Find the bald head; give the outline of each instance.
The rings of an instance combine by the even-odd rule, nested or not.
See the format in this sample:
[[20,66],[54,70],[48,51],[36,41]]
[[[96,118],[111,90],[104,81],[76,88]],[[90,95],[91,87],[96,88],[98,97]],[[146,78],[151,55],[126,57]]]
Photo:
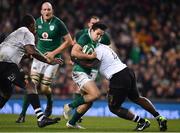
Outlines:
[[53,16],[53,9],[51,3],[47,2],[44,2],[41,7],[41,14],[44,20],[45,21],[46,21],[50,20]]
[[41,7],[41,9],[46,8],[47,7],[52,9],[52,6],[50,2],[44,2]]

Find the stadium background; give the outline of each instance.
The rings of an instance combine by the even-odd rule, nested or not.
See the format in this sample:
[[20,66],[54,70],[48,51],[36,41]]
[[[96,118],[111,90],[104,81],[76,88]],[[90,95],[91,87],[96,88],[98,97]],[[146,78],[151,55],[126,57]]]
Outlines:
[[[121,60],[128,64],[135,72],[137,77],[137,84],[142,95],[147,97],[154,101],[162,103],[159,105],[165,107],[165,111],[173,108],[178,117],[172,119],[176,119],[180,117],[180,110],[179,106],[180,96],[180,14],[179,16],[180,5],[178,0],[150,0],[152,1],[144,0],[98,0],[93,2],[89,0],[55,0],[50,2],[54,5],[55,15],[62,19],[67,26],[72,36],[79,30],[83,28],[91,15],[96,15],[100,17],[102,21],[108,25],[108,32],[111,38],[112,44],[117,48],[117,52]],[[10,33],[19,26],[21,17],[26,13],[30,13],[37,19],[40,15],[40,7],[43,1],[29,0],[0,0],[0,42]],[[70,57],[68,52],[64,52],[63,57],[65,63],[58,71],[56,79],[53,81],[52,86],[55,99],[56,107],[61,106],[65,101],[61,100],[72,98],[71,94],[75,87],[71,77],[71,73],[72,67],[69,62]],[[14,112],[21,109],[15,108],[17,103],[20,106],[23,93],[24,93],[20,88],[16,87],[14,91],[15,95],[11,101],[7,105],[4,109],[5,111],[1,110],[0,113],[20,113],[18,112]],[[97,83],[103,95],[100,99],[102,100],[106,100],[106,91],[108,88],[108,82],[104,79],[99,78]],[[30,65],[30,60],[25,60],[24,64]],[[172,116],[171,112],[165,112],[168,116]],[[104,108],[105,104],[105,101],[101,101]],[[7,112],[9,106],[12,111]],[[175,109],[171,106],[177,107]],[[136,107],[133,104],[132,107]]]

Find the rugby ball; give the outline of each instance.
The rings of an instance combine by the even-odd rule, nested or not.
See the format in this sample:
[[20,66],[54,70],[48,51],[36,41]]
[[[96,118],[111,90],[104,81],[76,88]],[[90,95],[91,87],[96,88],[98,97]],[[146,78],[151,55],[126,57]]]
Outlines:
[[92,54],[94,51],[94,46],[91,44],[86,44],[88,45],[84,45],[82,51],[84,53],[88,54]]

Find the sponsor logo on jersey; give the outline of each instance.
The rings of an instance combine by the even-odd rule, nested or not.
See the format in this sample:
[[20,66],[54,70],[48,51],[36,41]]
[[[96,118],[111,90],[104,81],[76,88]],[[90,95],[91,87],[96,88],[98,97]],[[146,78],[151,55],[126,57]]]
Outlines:
[[42,35],[43,39],[47,39],[48,37],[48,33],[47,32],[43,32]]
[[42,25],[38,25],[38,29],[42,29]]
[[51,31],[53,31],[55,27],[53,26],[55,25],[50,25],[50,27],[49,27]]

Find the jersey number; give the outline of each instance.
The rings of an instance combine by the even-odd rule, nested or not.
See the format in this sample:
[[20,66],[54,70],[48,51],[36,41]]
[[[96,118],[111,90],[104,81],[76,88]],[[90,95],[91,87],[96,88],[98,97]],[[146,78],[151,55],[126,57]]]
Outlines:
[[111,52],[113,56],[114,59],[117,59],[118,57],[116,53],[114,53],[111,49]]

